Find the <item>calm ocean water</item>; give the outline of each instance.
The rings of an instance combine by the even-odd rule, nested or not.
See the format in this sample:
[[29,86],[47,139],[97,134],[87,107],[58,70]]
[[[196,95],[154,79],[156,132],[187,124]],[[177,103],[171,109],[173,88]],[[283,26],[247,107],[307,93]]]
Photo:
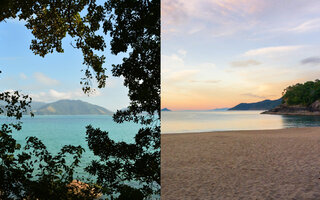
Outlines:
[[[117,141],[134,142],[134,137],[141,126],[134,123],[128,123],[118,124],[112,121],[112,116],[98,115],[97,116],[91,115],[81,115],[77,116],[71,115],[73,116],[36,116],[32,118],[28,116],[24,116],[22,122],[23,120],[22,130],[17,132],[16,130],[13,134],[15,139],[21,144],[25,144],[25,138],[28,136],[37,136],[46,146],[49,151],[55,154],[65,145],[71,144],[74,145],[80,145],[84,147],[86,151],[84,152],[80,167],[77,171],[77,176],[83,176],[87,177],[87,175],[82,169],[89,164],[94,157],[93,153],[89,150],[85,139],[86,133],[85,127],[90,124],[94,127],[109,132],[110,138]],[[3,116],[0,116],[0,123],[11,121]]]
[[263,111],[173,111],[169,112],[161,112],[161,133],[177,133],[196,132],[213,131],[236,130],[254,130],[273,129],[277,129],[293,127],[303,127],[320,126],[320,116],[287,116],[275,115],[259,114]]

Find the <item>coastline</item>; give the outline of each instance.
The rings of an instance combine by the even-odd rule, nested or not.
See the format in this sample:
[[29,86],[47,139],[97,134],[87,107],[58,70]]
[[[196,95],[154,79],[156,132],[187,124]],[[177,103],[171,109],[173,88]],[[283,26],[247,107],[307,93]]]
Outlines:
[[308,106],[294,105],[288,106],[290,105],[285,104],[281,104],[281,105],[269,110],[263,112],[260,114],[266,114],[285,115],[290,115],[309,116],[320,116],[320,101],[315,101],[315,102]]
[[[252,132],[263,131],[275,131],[280,130],[278,131],[285,129],[290,129],[299,128],[297,127],[286,127],[282,128],[275,128],[261,129],[257,129],[239,130],[221,130],[203,131],[199,131],[181,132],[171,132],[161,133],[161,135],[176,135],[193,134],[206,134],[219,133],[236,132],[247,132],[254,131]],[[312,128],[319,128],[317,127],[309,127]],[[300,127],[303,128],[309,128],[307,127]],[[319,127],[320,129],[320,126]]]
[[276,112],[272,111],[265,111],[259,114],[265,114],[280,115],[284,115],[299,116],[320,116],[320,112],[318,111],[312,111],[314,112],[306,111],[292,112],[288,112],[274,111]]
[[161,174],[162,186],[161,195],[162,199],[320,199],[320,192],[319,188],[320,184],[320,127],[309,127],[305,128],[291,128],[267,130],[257,130],[225,131],[194,133],[161,134]]

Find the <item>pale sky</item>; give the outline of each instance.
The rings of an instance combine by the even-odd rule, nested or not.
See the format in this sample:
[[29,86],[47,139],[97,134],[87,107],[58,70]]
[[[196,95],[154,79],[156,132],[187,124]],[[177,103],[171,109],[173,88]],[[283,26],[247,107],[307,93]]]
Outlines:
[[242,102],[255,102],[267,99],[279,99],[283,90],[288,86],[297,83],[320,78],[320,2],[316,0],[230,0],[162,0],[162,36],[161,51],[162,61],[161,88],[162,86],[161,98],[162,106],[173,110],[196,109],[209,109],[225,107],[232,107]]
[[[14,19],[10,19],[0,23],[0,69],[2,72],[0,75],[0,91],[8,91],[17,90],[32,97],[34,101],[51,102],[63,99],[78,99],[102,106],[110,110],[114,111],[125,108],[129,104],[128,89],[123,86],[123,78],[112,77],[111,72],[111,64],[121,63],[123,57],[111,55],[109,49],[110,46],[108,42],[111,38],[107,38],[107,48],[104,54],[106,58],[106,62],[104,66],[107,68],[109,77],[106,82],[106,88],[96,90],[97,92],[89,97],[82,92],[80,82],[84,74],[81,70],[87,67],[82,65],[83,59],[81,51],[73,48],[70,44],[72,40],[69,36],[63,40],[64,44],[65,52],[49,54],[44,58],[34,54],[29,48],[33,36],[30,31],[24,26],[25,22]],[[93,84],[94,87],[98,85]]]

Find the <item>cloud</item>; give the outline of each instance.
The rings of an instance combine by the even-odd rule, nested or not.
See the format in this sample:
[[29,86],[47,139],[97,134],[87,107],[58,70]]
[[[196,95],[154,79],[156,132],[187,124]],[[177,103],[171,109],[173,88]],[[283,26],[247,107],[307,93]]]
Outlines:
[[256,98],[265,99],[267,98],[264,96],[262,96],[250,93],[244,93],[240,95],[245,96]]
[[[319,16],[318,12],[320,8],[320,3],[316,0],[301,1],[299,0],[285,0],[281,1],[277,0],[187,0],[162,0],[161,5],[162,36],[173,35],[181,38],[181,34],[186,35],[196,34],[217,37],[229,37],[233,35],[239,36],[250,39],[260,38],[266,36],[275,37],[284,33],[292,32],[299,33],[304,33],[320,29],[320,19],[313,16]],[[309,19],[311,15],[315,19]]]
[[183,49],[179,49],[181,50],[178,50],[178,53],[183,56],[186,56],[187,52],[187,51]]
[[320,64],[320,57],[309,57],[307,58],[306,58],[302,60],[301,59],[301,64]]
[[320,30],[320,18],[314,18],[316,19],[312,19],[305,22],[289,30],[289,31],[293,31],[301,33],[304,32],[319,30]]
[[[257,12],[259,9],[260,4],[254,4],[255,0],[241,0],[236,1],[204,0],[177,0],[173,1],[169,0],[164,0],[161,5],[162,29],[162,35],[170,34],[186,33],[190,35],[206,32],[215,36],[225,35],[225,28],[228,27],[228,34],[232,33],[239,29],[247,29],[252,24],[252,20],[249,21],[251,14]],[[239,23],[243,24],[246,20],[246,26],[238,26]],[[233,16],[237,14],[237,17]]]
[[269,47],[261,48],[250,50],[244,53],[244,56],[253,56],[266,55],[270,56],[271,55],[277,55],[282,53],[286,53],[301,49],[302,48],[305,46],[294,45],[296,46],[279,46]]
[[[48,90],[50,91],[44,92],[34,93],[30,94],[31,97],[37,101],[47,102],[58,101],[56,100],[67,99],[75,99],[80,98],[88,96],[82,92],[84,91],[81,90],[81,89],[73,91],[69,91],[63,92],[52,89]],[[99,90],[97,90],[92,94],[89,96],[100,96],[101,94]]]
[[190,29],[187,33],[190,35],[192,35],[200,32],[206,28],[204,25],[196,25]]
[[34,73],[34,77],[39,83],[49,86],[54,86],[59,84],[60,82],[57,80],[51,78],[40,72],[36,72]]
[[161,29],[161,34],[166,34],[175,33],[179,32],[177,25],[182,24],[183,24],[186,19],[188,16],[184,9],[181,9],[185,6],[183,6],[183,2],[175,1],[161,1],[161,19],[166,19],[162,22]]
[[20,73],[19,77],[24,80],[28,79],[27,78],[27,77],[24,73]]
[[168,74],[166,78],[167,82],[174,83],[176,83],[190,80],[195,75],[200,71],[198,70],[179,70],[181,71],[177,71],[170,73],[172,74]]
[[59,99],[67,99],[72,98],[70,97],[74,94],[70,93],[59,92],[57,91],[52,89],[50,90],[48,95],[54,98]]
[[260,65],[261,63],[255,60],[245,60],[241,61],[237,61],[231,62],[231,66],[234,67],[244,67],[253,66]]
[[221,80],[202,80],[204,81],[196,80],[190,80],[190,82],[197,83],[204,83],[215,84],[221,82]]
[[211,63],[199,63],[190,65],[186,65],[184,61],[184,56],[188,53],[184,50],[180,50],[179,49],[178,54],[173,54],[169,56],[167,55],[162,55],[161,58],[161,82],[165,85],[176,85],[176,84],[180,85],[183,83],[185,84],[190,83],[194,80],[198,80],[199,78],[203,79],[207,79],[204,77],[197,77],[199,74],[204,72],[211,73],[211,71],[215,69],[215,64]]
[[183,23],[187,23],[188,19],[194,18],[198,19],[207,20],[214,20],[218,23],[223,15],[226,19],[225,21],[220,21],[220,23],[227,23],[227,20],[235,20],[234,16],[228,16],[231,15],[238,14],[242,16],[249,14],[255,13],[259,12],[265,3],[257,0],[227,0],[223,1],[219,0],[187,0],[189,1],[181,0],[177,0],[173,1],[169,0],[163,0],[161,7],[163,22],[174,25],[177,25]]
[[166,21],[164,21],[168,24],[178,24],[184,21],[184,20],[187,16],[186,10],[184,9],[180,9],[184,7],[184,2],[165,0],[161,2],[161,16],[164,18],[166,18]]
[[6,92],[13,93],[17,90],[10,89],[9,89],[2,91],[0,90],[2,92]]

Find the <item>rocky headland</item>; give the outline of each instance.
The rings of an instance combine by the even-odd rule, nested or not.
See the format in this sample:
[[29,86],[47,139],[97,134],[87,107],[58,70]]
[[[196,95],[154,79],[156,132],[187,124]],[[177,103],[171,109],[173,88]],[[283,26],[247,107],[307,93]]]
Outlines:
[[292,105],[290,106],[285,103],[280,105],[275,108],[271,109],[267,111],[262,112],[261,114],[269,114],[288,115],[319,115],[320,117],[320,101],[318,100],[308,106],[296,105]]

